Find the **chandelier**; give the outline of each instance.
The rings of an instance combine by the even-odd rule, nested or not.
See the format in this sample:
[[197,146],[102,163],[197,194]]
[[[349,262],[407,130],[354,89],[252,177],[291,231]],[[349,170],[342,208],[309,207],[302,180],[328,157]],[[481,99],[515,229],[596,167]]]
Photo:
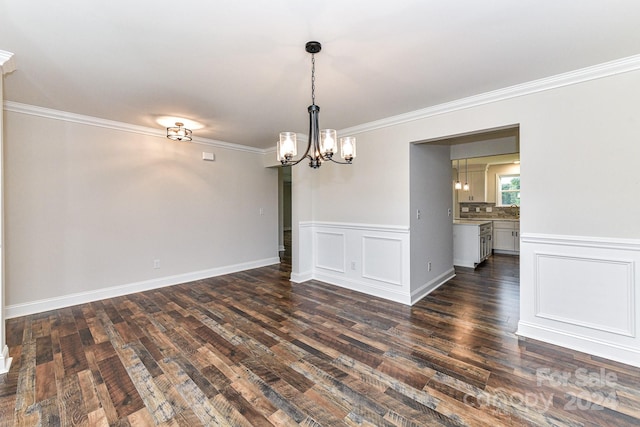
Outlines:
[[297,153],[297,138],[295,132],[281,132],[277,148],[277,157],[283,166],[293,166],[308,158],[310,167],[316,169],[320,167],[323,161],[330,161],[341,164],[351,164],[356,155],[356,137],[340,137],[341,155],[344,162],[334,160],[333,155],[337,152],[336,129],[327,129],[319,130],[319,115],[320,107],[315,104],[315,54],[321,51],[321,44],[316,41],[310,41],[305,44],[305,49],[312,57],[311,89],[312,103],[308,108],[309,118],[309,127],[308,144],[305,153],[300,159],[294,160]]
[[176,141],[192,141],[192,130],[185,128],[183,123],[179,122],[175,122],[175,127],[167,127],[167,138]]

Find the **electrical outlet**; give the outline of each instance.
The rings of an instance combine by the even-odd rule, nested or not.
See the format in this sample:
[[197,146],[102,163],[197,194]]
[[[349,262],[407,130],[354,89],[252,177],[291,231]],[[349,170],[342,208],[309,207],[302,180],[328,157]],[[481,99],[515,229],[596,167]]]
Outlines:
[[421,218],[421,211],[418,209],[417,208],[416,214],[416,218],[419,219]]
[[452,209],[450,208],[448,208],[447,213],[449,217],[452,215]]
[[431,271],[432,267],[432,266],[431,262],[428,262],[427,267],[428,267],[428,271]]
[[492,211],[492,207],[486,207],[486,211],[487,213],[491,213]]
[[154,259],[153,262],[153,268],[155,269],[159,269],[160,267],[160,260],[158,259]]
[[351,263],[351,268],[352,270],[356,270],[356,263],[357,262],[353,261]]

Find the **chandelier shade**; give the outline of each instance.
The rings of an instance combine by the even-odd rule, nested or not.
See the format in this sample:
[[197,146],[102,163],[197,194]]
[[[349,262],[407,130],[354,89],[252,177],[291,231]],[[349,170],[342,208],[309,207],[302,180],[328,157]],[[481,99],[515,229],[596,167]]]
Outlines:
[[333,158],[337,151],[338,140],[336,129],[319,129],[319,115],[320,107],[315,104],[315,54],[321,51],[321,43],[314,41],[306,42],[305,50],[312,55],[312,67],[311,84],[312,104],[308,107],[309,119],[309,126],[308,143],[305,153],[299,159],[295,159],[297,152],[297,138],[295,132],[281,132],[276,151],[278,160],[284,166],[293,166],[305,159],[309,159],[309,166],[316,169],[325,161],[330,161],[341,164],[351,164],[356,155],[356,137],[346,137],[340,138],[341,156],[344,162],[338,161]]
[[185,128],[183,123],[179,122],[175,122],[175,127],[167,127],[167,138],[176,141],[192,141],[192,130]]
[[350,163],[356,156],[356,137],[344,137],[340,138],[341,148],[341,157],[345,160]]

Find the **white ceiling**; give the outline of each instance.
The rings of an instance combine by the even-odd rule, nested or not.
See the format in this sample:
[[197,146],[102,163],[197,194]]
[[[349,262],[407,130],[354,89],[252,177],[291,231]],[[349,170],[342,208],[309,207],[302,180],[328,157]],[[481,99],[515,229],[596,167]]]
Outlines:
[[640,53],[640,0],[402,0],[392,1],[370,0],[208,0],[168,0],[106,1],[67,0],[49,1],[0,0],[0,49],[14,53],[17,70],[5,77],[5,100],[157,128],[156,117],[170,115],[201,121],[205,127],[194,131],[195,136],[263,148],[273,147],[280,130],[308,133],[307,107],[310,103],[310,55],[303,50],[307,40],[319,40],[324,48],[316,57],[316,102],[321,107],[320,126],[341,129]]

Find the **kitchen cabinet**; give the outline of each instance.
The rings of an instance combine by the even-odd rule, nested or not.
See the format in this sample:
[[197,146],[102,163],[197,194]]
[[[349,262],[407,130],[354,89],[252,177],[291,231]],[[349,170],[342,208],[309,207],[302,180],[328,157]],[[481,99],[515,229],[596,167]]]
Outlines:
[[485,187],[485,171],[469,171],[467,176],[461,175],[461,179],[462,183],[467,182],[470,188],[469,191],[458,190],[458,202],[486,202]]
[[494,220],[493,223],[493,248],[494,252],[499,253],[515,254],[519,253],[520,243],[519,221]]
[[489,257],[492,253],[493,238],[492,237],[492,221],[473,221],[459,220],[453,222],[453,235],[454,265],[464,267],[474,268]]

